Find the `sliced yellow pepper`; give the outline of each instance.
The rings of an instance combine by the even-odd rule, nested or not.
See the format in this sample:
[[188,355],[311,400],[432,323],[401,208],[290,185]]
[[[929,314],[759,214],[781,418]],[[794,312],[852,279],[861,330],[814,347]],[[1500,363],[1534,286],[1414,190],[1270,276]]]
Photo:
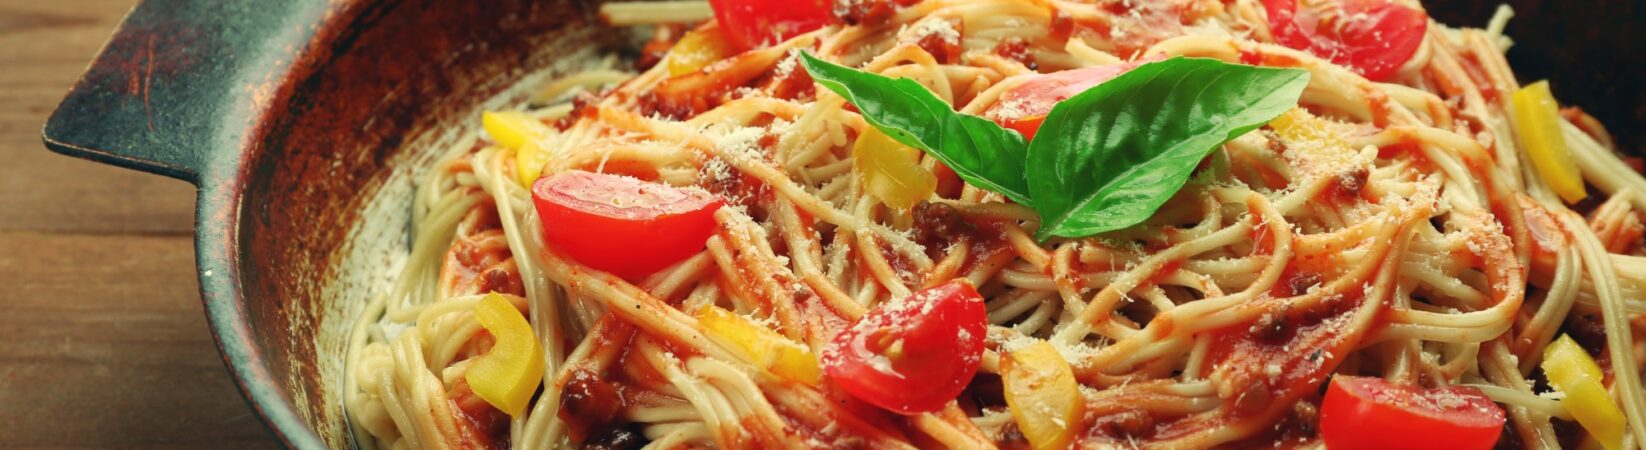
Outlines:
[[723,59],[736,53],[734,45],[720,33],[717,28],[711,28],[688,31],[670,50],[667,57],[667,67],[671,76],[678,76],[698,71],[708,65]]
[[1066,449],[1070,447],[1083,412],[1083,404],[1076,380],[1068,363],[1052,344],[1045,341],[1039,341],[1011,352],[1003,361],[1001,374],[1003,378],[1005,399],[1021,433],[1036,450]]
[[1622,448],[1626,424],[1624,414],[1612,400],[1603,383],[1604,376],[1600,368],[1586,351],[1565,334],[1545,348],[1543,361],[1541,365],[1550,384],[1565,395],[1561,403],[1579,424],[1607,450],[1618,450]]
[[519,416],[524,410],[544,376],[545,368],[543,349],[528,321],[507,299],[494,292],[475,305],[473,311],[475,318],[495,339],[495,344],[485,354],[477,356],[463,376],[476,395],[498,409],[512,416]]
[[1341,157],[1352,156],[1353,152],[1347,141],[1339,131],[1332,128],[1326,120],[1316,116],[1301,108],[1293,108],[1270,122],[1269,126],[1283,139],[1290,142],[1305,144],[1300,146],[1301,150]]
[[1581,175],[1570,153],[1563,136],[1557,104],[1546,81],[1540,81],[1517,90],[1512,96],[1512,104],[1515,129],[1520,141],[1536,170],[1553,191],[1568,203],[1576,203],[1587,196]]
[[707,306],[697,312],[696,318],[711,337],[724,343],[730,348],[757,366],[767,370],[780,377],[810,385],[817,385],[822,373],[816,357],[808,348],[746,317],[715,306]]
[[515,163],[517,178],[522,185],[529,186],[540,176],[543,167],[548,161],[548,153],[542,144],[542,140],[554,131],[537,119],[519,111],[495,112],[487,111],[482,114],[482,124],[487,133],[503,147],[515,151],[516,159]]
[[857,139],[853,148],[854,164],[868,192],[878,198],[886,205],[898,209],[907,209],[930,197],[936,190],[936,177],[932,172],[919,164],[920,151],[901,144],[873,127],[868,127]]

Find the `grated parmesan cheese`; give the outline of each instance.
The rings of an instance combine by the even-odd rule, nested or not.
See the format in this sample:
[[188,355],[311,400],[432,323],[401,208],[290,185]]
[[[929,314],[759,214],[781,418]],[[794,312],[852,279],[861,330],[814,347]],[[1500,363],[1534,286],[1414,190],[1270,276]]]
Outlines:
[[794,70],[799,62],[800,54],[800,49],[790,49],[786,57],[779,61],[775,68],[774,76],[777,78],[783,78],[789,76]]
[[911,26],[906,25],[898,31],[899,42],[914,43],[928,37],[936,37],[947,43],[956,44],[960,42],[961,35],[952,22],[946,19],[930,15]]

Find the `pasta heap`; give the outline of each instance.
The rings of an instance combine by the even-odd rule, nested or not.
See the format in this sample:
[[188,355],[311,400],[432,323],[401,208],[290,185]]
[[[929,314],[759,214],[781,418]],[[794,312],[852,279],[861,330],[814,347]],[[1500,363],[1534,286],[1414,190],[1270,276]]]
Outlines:
[[[1416,53],[1382,83],[1314,54],[1275,43],[1263,3],[1253,0],[929,0],[890,6],[883,20],[830,24],[677,76],[661,63],[635,74],[605,66],[554,81],[528,113],[551,130],[539,138],[544,175],[576,170],[624,174],[676,186],[698,186],[725,200],[704,250],[658,273],[630,281],[580,264],[545,246],[540,220],[516,150],[486,135],[446,153],[418,187],[411,256],[393,289],[376,297],[356,326],[348,356],[347,411],[363,448],[963,448],[1026,447],[1024,427],[1000,393],[1009,354],[1046,341],[1077,380],[1072,441],[1082,448],[1320,447],[1320,405],[1330,376],[1361,375],[1428,388],[1472,385],[1501,405],[1508,419],[1499,445],[1530,448],[1574,447],[1591,435],[1543,379],[1544,348],[1565,333],[1592,351],[1626,420],[1624,447],[1646,445],[1646,401],[1641,376],[1646,354],[1646,255],[1642,246],[1646,180],[1621,160],[1605,131],[1579,110],[1567,110],[1557,125],[1591,198],[1569,206],[1533,164],[1509,95],[1522,88],[1504,59],[1506,7],[1486,30],[1429,26]],[[1295,110],[1214,150],[1183,189],[1144,224],[1087,238],[1036,241],[1034,211],[958,179],[929,154],[918,161],[939,178],[935,194],[903,209],[868,194],[851,148],[871,127],[846,98],[815,86],[798,62],[801,50],[849,68],[917,81],[962,113],[989,117],[1004,93],[1041,73],[1178,56],[1306,70],[1311,77]],[[934,413],[895,414],[851,400],[826,381],[808,385],[780,375],[704,327],[701,311],[711,306],[729,310],[818,354],[833,336],[873,308],[955,278],[968,281],[986,300],[988,331],[978,373],[959,397]],[[505,414],[475,395],[463,375],[497,340],[476,318],[475,307],[495,291],[526,316],[542,351],[542,385],[519,414]],[[658,27],[664,46],[678,39],[679,26]]]

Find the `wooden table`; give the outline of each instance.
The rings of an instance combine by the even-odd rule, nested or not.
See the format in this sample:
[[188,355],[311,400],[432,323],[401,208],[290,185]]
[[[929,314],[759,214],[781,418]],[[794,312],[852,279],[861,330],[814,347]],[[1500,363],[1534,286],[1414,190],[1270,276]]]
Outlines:
[[236,389],[217,352],[203,315],[194,266],[192,232],[194,188],[182,182],[51,154],[41,144],[40,130],[46,118],[135,0],[0,0],[0,283],[6,293],[0,295],[0,448],[279,448],[276,442]]

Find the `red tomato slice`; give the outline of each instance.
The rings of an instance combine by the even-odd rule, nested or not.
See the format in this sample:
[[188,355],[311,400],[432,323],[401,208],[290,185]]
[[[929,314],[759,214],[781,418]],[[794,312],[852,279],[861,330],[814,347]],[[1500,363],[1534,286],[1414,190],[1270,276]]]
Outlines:
[[882,304],[870,311],[851,327],[835,337],[823,350],[822,363],[825,373],[843,390],[868,403],[902,414],[936,411],[955,398],[973,378],[980,364],[985,334],[986,313],[983,299],[968,282],[956,280],[918,291],[906,298]]
[[1337,375],[1333,377],[1321,407],[1320,427],[1326,446],[1332,450],[1375,450],[1396,449],[1419,450],[1484,450],[1493,448],[1500,435],[1505,419],[1505,412],[1476,388],[1457,386],[1433,389],[1393,384],[1379,378]]
[[1118,76],[1148,61],[1137,61],[1129,63],[1069,70],[1040,75],[1003,93],[998,101],[986,112],[987,117],[993,117],[1004,126],[1016,130],[1027,139],[1032,139],[1045,117],[1053,108],[1055,104]]
[[1042,114],[1033,116],[1014,119],[1004,119],[1001,125],[1019,132],[1023,136],[1026,141],[1031,141],[1044,121],[1046,115]]
[[1304,50],[1338,64],[1348,66],[1369,79],[1379,81],[1388,79],[1395,71],[1415,54],[1425,36],[1428,20],[1425,12],[1397,4],[1389,0],[1349,0],[1318,3],[1298,9],[1297,0],[1263,0],[1271,30],[1276,42],[1295,49]]
[[715,229],[714,213],[723,203],[722,199],[700,189],[684,189],[624,176],[578,171],[568,171],[538,179],[532,186],[533,199],[543,227],[543,236],[548,245],[581,264],[629,279],[639,278],[677,263],[699,252]]
[[796,35],[820,28],[830,21],[829,2],[825,0],[709,0],[721,28],[743,49],[752,49],[783,41]]

